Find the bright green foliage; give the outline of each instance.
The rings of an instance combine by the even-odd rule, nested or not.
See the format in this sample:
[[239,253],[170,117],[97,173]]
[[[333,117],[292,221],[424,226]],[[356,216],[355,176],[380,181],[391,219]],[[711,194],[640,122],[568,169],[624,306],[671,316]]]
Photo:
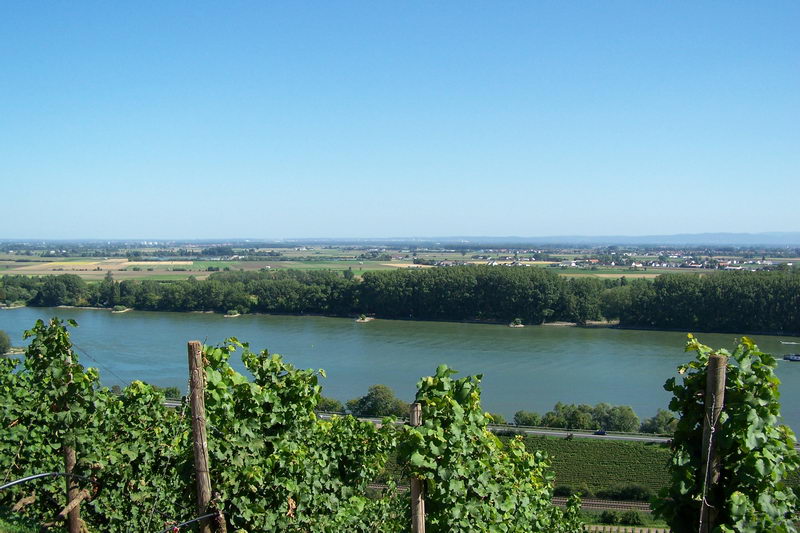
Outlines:
[[[232,338],[220,347],[203,347],[210,470],[215,495],[211,506],[224,510],[231,531],[400,533],[409,529],[410,517],[408,498],[390,488],[384,495],[368,496],[368,484],[380,475],[401,434],[390,422],[379,428],[349,416],[321,420],[313,413],[320,400],[319,371],[296,369],[274,354],[253,352]],[[49,471],[63,471],[62,447],[71,445],[77,453],[76,473],[96,480],[82,483],[93,495],[81,505],[81,514],[90,530],[107,532],[154,531],[196,515],[191,427],[186,404],[174,410],[163,406],[164,393],[137,380],[117,395],[98,385],[98,371],[79,366],[64,325],[56,318],[48,324],[39,321],[25,336],[32,337],[22,368],[16,360],[0,359],[0,470],[7,480]],[[427,480],[430,531],[489,531],[570,533],[580,531],[579,500],[573,499],[565,512],[552,505],[552,473],[543,453],[528,453],[519,439],[504,445],[486,430],[487,417],[480,409],[479,378],[449,379],[451,371],[442,366],[435,377],[422,380],[417,398],[424,406],[425,426],[403,432],[403,458],[412,473]],[[0,509],[36,492],[36,501],[23,509],[23,518],[46,523],[65,505],[64,479],[48,479],[14,487],[0,494]],[[238,347],[252,380],[235,371],[227,361]]]
[[[329,421],[318,419],[314,413],[322,391],[317,381],[322,371],[299,370],[284,362],[278,354],[253,353],[246,345],[232,339],[219,348],[205,347],[207,385],[206,398],[211,474],[215,489],[220,492],[219,501],[234,529],[253,531],[399,531],[410,519],[407,511],[390,496],[383,500],[373,500],[366,497],[367,485],[383,468],[388,453],[395,445],[396,431],[391,423],[377,429],[372,423],[358,421],[352,417],[335,417]],[[253,382],[235,371],[227,362],[236,346],[243,347],[242,361],[253,376]]]
[[90,504],[82,506],[82,518],[101,531],[119,531],[157,529],[172,521],[182,521],[195,515],[193,488],[194,484],[192,448],[188,408],[171,409],[164,406],[164,395],[153,387],[137,380],[126,387],[120,397],[109,396],[105,388],[103,392],[108,401],[102,417],[103,423],[95,433],[100,447],[78,449],[78,460],[89,465],[101,484],[100,491]]
[[[393,490],[383,499],[367,499],[366,486],[382,468],[389,450],[395,446],[395,431],[391,424],[379,429],[350,417],[337,417],[330,421],[318,420],[313,412],[319,400],[318,372],[293,369],[276,355],[252,353],[245,346],[243,360],[255,379],[250,381],[227,365],[227,358],[238,343],[234,341],[219,348],[205,348],[207,388],[206,397],[212,484],[219,493],[214,505],[224,509],[231,525],[244,531],[401,531],[409,521],[409,509]],[[98,386],[97,371],[79,366],[64,326],[56,318],[47,325],[40,321],[25,335],[32,337],[23,368],[14,360],[0,358],[0,471],[6,480],[49,471],[63,471],[62,446],[66,443],[77,449],[76,473],[97,479],[91,501],[81,504],[82,517],[94,532],[156,531],[196,515],[191,430],[187,406],[172,410],[163,405],[164,395],[145,383],[134,382],[118,396]],[[0,508],[36,491],[36,501],[22,510],[25,516],[37,522],[49,522],[65,503],[63,479],[47,479],[20,485],[0,493]]]
[[408,429],[400,454],[413,476],[426,481],[426,529],[432,533],[485,532],[491,531],[522,532],[582,532],[582,525],[578,515],[580,499],[572,498],[566,512],[552,505],[552,473],[545,455],[539,452],[528,453],[519,438],[504,444],[486,429],[489,417],[481,410],[479,385],[481,376],[471,376],[456,380],[449,377],[455,372],[443,365],[438,368],[435,376],[424,378],[419,382],[416,399],[422,406],[422,426]]
[[[790,428],[779,424],[779,381],[774,375],[776,360],[771,355],[761,352],[751,340],[744,337],[731,355],[723,349],[716,352],[730,357],[727,373],[724,409],[720,417],[717,451],[722,466],[720,482],[706,493],[707,501],[719,511],[714,532],[772,533],[796,531],[792,518],[796,518],[797,498],[785,482],[787,475],[798,468],[800,461],[794,447],[796,440]],[[669,408],[681,415],[675,431],[671,464],[672,484],[660,494],[662,498],[656,505],[656,512],[665,518],[676,533],[696,531],[698,526],[700,503],[703,496],[702,443],[705,386],[709,357],[714,351],[690,336],[686,350],[696,352],[696,359],[678,368],[683,377],[682,386],[672,377],[664,387],[674,394]]]
[[[67,330],[57,318],[47,324],[40,321],[25,336],[34,338],[27,349],[23,369],[13,360],[0,360],[0,428],[0,470],[8,480],[43,472],[64,470],[62,449],[65,444],[77,449],[76,473],[97,478],[96,494],[92,483],[80,481],[82,487],[93,489],[92,501],[82,504],[82,518],[95,529],[109,532],[158,529],[167,521],[192,516],[194,508],[189,473],[191,454],[185,420],[176,412],[163,407],[163,395],[139,382],[133,382],[119,398],[98,385],[97,369],[83,369],[72,349]],[[0,505],[10,505],[35,491],[36,501],[23,509],[24,516],[39,522],[50,521],[65,503],[64,480],[51,478],[17,486],[0,494]]]

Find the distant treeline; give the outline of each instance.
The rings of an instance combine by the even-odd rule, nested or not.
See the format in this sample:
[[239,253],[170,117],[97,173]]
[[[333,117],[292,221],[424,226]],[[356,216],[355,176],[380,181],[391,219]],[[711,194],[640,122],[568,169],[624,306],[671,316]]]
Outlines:
[[75,275],[31,277],[6,275],[0,278],[0,300],[9,303],[17,301],[36,306],[74,305],[107,307],[122,306],[143,310],[287,313],[350,316],[363,313],[380,317],[431,320],[478,320],[508,322],[518,318],[527,325],[560,320],[582,324],[597,319],[619,320],[622,326],[698,331],[800,333],[800,270],[766,272],[723,271],[701,275],[663,274],[653,280],[633,279],[565,278],[544,268],[469,266],[425,269],[394,270],[367,272],[360,281],[333,271],[304,271],[282,270],[262,272],[231,271],[214,273],[205,281],[114,281],[110,275],[100,283],[87,283]]

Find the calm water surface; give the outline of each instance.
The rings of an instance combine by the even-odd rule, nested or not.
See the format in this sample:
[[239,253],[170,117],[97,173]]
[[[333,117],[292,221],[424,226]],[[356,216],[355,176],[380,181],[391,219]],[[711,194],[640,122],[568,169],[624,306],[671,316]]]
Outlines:
[[[136,378],[160,386],[177,385],[184,389],[187,378],[186,341],[196,339],[215,345],[231,335],[250,343],[252,349],[269,348],[300,368],[325,368],[328,378],[322,381],[324,394],[344,401],[364,394],[370,384],[382,383],[391,386],[402,399],[412,400],[418,378],[432,374],[438,364],[445,363],[464,374],[483,373],[483,408],[510,417],[520,408],[544,413],[558,401],[569,403],[607,403],[631,405],[641,418],[652,416],[658,407],[666,407],[670,396],[662,387],[665,380],[677,374],[675,368],[689,357],[683,351],[685,333],[541,326],[516,329],[494,325],[378,320],[364,324],[341,318],[249,315],[229,320],[215,314],[139,312],[118,314],[97,310],[25,308],[0,311],[0,329],[7,331],[14,345],[22,345],[22,331],[31,327],[36,320],[56,316],[75,319],[81,326],[71,331],[83,365],[99,367],[104,385],[125,384]],[[784,420],[794,427],[800,429],[800,363],[779,362]],[[800,351],[800,345],[782,345],[780,340],[800,342],[798,337],[755,336],[760,349],[778,355]],[[711,346],[732,348],[734,334],[701,334],[701,341]],[[243,371],[243,366],[235,355],[233,365]]]

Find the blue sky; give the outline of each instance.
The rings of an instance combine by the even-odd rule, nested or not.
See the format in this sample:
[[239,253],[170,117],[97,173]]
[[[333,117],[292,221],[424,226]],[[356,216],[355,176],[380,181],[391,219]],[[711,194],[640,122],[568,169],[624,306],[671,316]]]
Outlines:
[[715,232],[800,231],[800,3],[796,2],[271,2],[193,2],[6,2],[0,5],[0,189],[3,199],[0,238],[256,238],[487,235],[628,235]]

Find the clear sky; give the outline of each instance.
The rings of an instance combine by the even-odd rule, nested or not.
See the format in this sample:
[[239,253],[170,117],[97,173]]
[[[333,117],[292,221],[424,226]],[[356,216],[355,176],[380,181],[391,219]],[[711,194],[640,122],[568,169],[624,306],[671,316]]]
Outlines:
[[104,238],[329,237],[658,234],[709,232],[800,231],[800,2],[678,2],[608,1],[267,2],[139,1],[3,2],[0,6],[0,238]]

